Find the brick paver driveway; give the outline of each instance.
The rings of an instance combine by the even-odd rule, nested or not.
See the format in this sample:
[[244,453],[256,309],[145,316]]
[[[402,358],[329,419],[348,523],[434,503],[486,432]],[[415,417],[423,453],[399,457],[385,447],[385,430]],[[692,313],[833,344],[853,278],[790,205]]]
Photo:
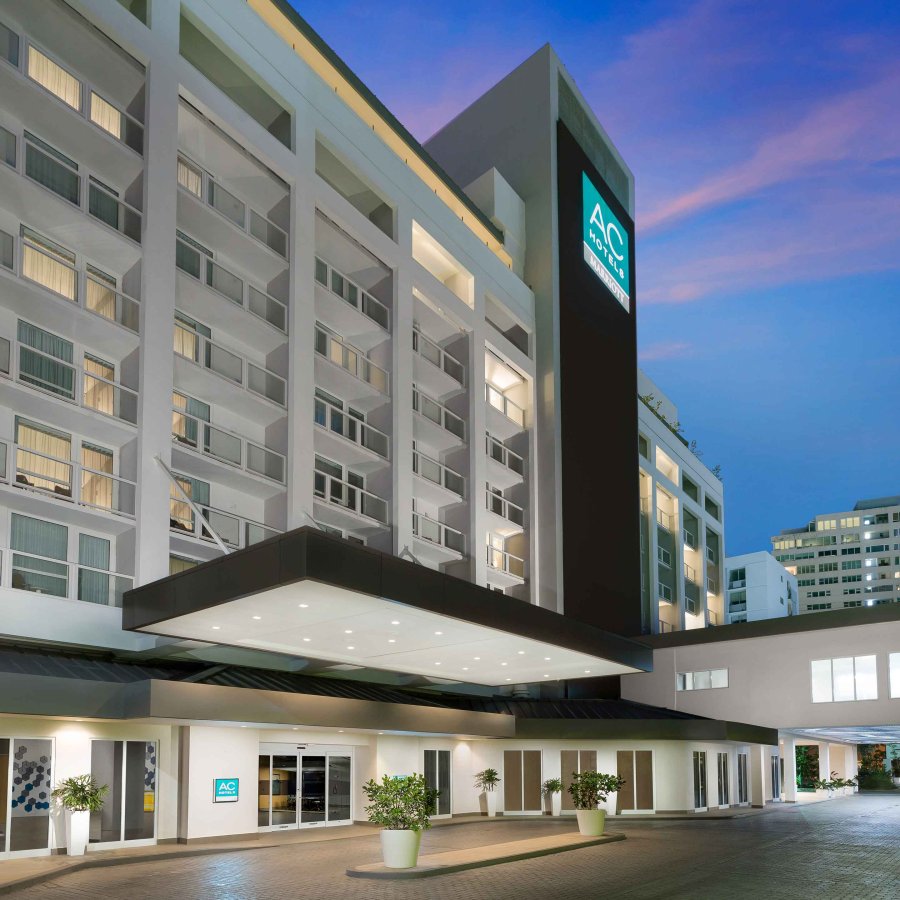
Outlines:
[[[377,836],[95,869],[68,875],[10,896],[32,900],[121,900],[281,900],[285,898],[400,900],[408,898],[502,900],[574,900],[578,898],[750,898],[893,900],[900,898],[900,795],[856,796],[825,803],[785,807],[769,813],[722,821],[615,821],[610,829],[626,831],[627,841],[413,882],[377,882],[346,878],[345,867],[379,859]],[[423,852],[457,849],[485,841],[499,842],[572,829],[572,822],[541,820],[533,822],[502,822],[435,828],[424,836]]]

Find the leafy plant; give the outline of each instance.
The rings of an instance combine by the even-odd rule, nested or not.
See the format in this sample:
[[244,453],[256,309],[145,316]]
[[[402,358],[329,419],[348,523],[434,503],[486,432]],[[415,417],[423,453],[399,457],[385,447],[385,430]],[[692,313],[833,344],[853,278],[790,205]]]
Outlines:
[[84,774],[64,779],[52,792],[52,797],[61,803],[65,809],[74,812],[96,812],[102,809],[105,797],[109,790],[108,785],[98,786],[91,774]]
[[476,788],[486,792],[492,792],[495,788],[500,783],[501,779],[497,770],[491,768],[487,768],[476,774],[474,784]]
[[542,786],[542,793],[551,796],[554,794],[562,792],[563,786],[561,779],[557,778],[552,778],[545,781]]
[[427,786],[424,775],[413,774],[409,776],[392,776],[384,775],[380,783],[370,779],[362,788],[371,805],[365,807],[370,822],[391,830],[409,830],[420,831],[431,827],[430,818],[436,811],[436,804],[439,794],[438,790]]
[[591,770],[572,774],[572,783],[567,787],[576,810],[585,810],[598,809],[600,802],[605,802],[609,793],[617,792],[625,783],[625,779],[616,775],[601,773]]
[[838,776],[836,771],[830,772],[830,779],[816,779],[814,785],[816,789],[827,790],[833,790],[848,787],[856,787],[856,779],[844,779]]

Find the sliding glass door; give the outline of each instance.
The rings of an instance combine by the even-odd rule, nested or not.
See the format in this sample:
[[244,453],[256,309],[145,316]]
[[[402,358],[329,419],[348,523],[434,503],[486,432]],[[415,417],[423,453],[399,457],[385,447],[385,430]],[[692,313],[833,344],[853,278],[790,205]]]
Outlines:
[[0,738],[0,858],[9,855],[33,856],[49,853],[51,800],[51,770],[53,745],[50,739],[15,738]]
[[451,754],[449,750],[424,750],[424,775],[426,784],[429,788],[439,791],[436,806],[436,816],[449,816],[452,812],[451,787]]
[[695,811],[705,811],[707,807],[706,759],[706,752],[702,751],[693,751],[693,799]]
[[91,844],[116,844],[124,842],[153,842],[155,837],[157,747],[156,742],[136,741],[93,740],[91,746],[91,773],[97,783],[107,785],[109,789],[102,810],[91,813],[89,840]]

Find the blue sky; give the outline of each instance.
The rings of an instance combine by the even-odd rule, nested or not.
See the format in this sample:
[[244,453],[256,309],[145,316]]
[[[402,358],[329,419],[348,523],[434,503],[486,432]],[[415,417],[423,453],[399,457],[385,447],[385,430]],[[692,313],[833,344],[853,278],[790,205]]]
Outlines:
[[551,42],[636,175],[639,350],[642,366],[678,404],[686,437],[697,440],[707,464],[723,466],[729,554],[769,548],[769,535],[823,512],[844,510],[859,498],[900,493],[900,3],[840,0],[729,2],[497,2],[392,3],[309,0],[294,5],[415,135],[424,140],[545,42]]

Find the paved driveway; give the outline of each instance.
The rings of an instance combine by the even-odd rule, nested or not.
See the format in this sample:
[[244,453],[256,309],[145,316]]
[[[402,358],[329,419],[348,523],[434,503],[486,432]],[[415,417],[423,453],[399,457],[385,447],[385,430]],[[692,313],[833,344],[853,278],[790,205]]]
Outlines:
[[[804,806],[786,806],[769,813],[719,821],[615,821],[610,828],[627,832],[627,841],[413,882],[375,882],[346,878],[345,867],[379,859],[378,836],[302,844],[270,849],[125,865],[74,873],[9,896],[32,900],[175,900],[280,900],[290,898],[373,900],[461,900],[466,897],[481,900],[575,900],[579,898],[687,898],[691,900],[747,898],[895,900],[900,897],[900,795],[859,796]],[[430,830],[423,842],[423,852],[459,849],[487,840],[498,842],[572,829],[572,823],[546,820],[457,825]]]

